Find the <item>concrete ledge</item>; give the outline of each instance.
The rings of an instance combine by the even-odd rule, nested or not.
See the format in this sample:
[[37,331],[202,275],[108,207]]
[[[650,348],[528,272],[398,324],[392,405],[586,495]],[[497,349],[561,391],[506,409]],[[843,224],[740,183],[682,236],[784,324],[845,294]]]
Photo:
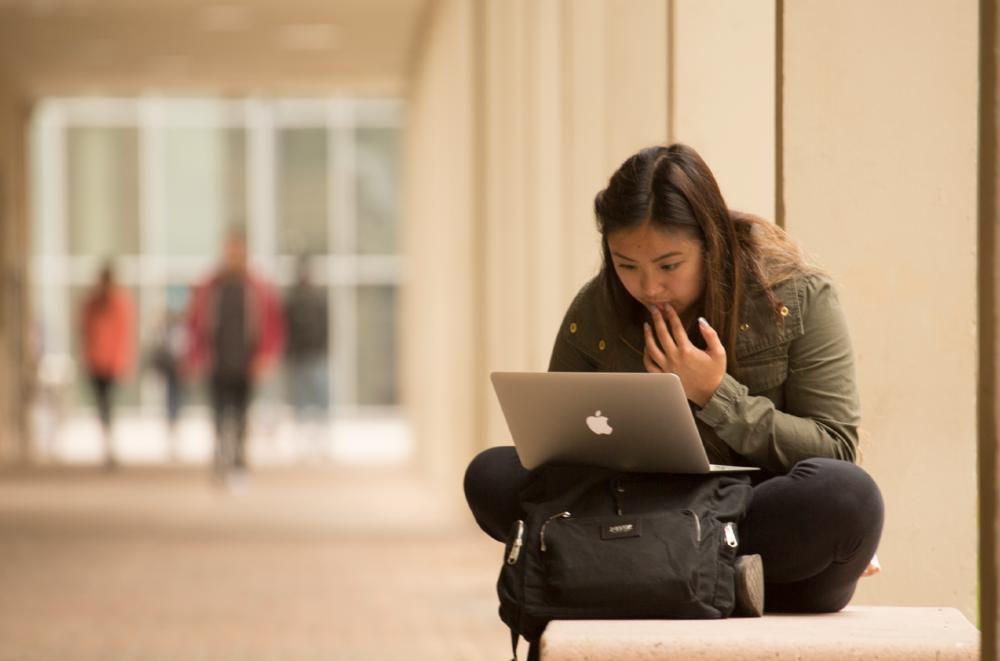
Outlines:
[[955,608],[879,607],[849,607],[840,613],[817,615],[767,615],[761,618],[733,618],[725,620],[633,620],[611,621],[554,621],[549,624],[541,640],[540,657],[543,661],[647,661],[658,659],[711,661],[722,660],[802,659],[812,661],[839,661],[847,659],[912,660],[932,659],[936,661],[979,660],[979,631]]

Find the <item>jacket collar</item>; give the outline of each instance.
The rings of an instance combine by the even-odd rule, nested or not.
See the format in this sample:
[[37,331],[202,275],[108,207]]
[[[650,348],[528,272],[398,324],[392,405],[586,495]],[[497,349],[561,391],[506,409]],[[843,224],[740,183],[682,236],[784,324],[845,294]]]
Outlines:
[[[784,314],[772,309],[765,293],[761,289],[751,293],[741,310],[737,333],[736,348],[736,356],[737,360],[761,351],[789,342],[804,333],[802,314],[802,278],[795,278],[774,286],[772,291],[780,309],[788,312]],[[624,345],[623,349],[642,355],[645,342],[642,327],[629,327],[619,338]]]

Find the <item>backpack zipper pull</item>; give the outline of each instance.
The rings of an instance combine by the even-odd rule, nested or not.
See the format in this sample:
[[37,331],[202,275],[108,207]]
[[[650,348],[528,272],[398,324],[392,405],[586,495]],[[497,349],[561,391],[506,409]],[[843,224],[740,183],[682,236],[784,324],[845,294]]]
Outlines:
[[736,548],[738,544],[734,529],[734,524],[730,522],[726,524],[724,529],[725,539],[727,545],[732,548]]
[[520,520],[518,522],[518,533],[512,545],[512,547],[507,559],[507,563],[511,565],[516,564],[523,544],[524,522]]
[[540,549],[542,552],[546,551],[546,548],[544,540],[544,535],[545,529],[549,522],[557,518],[569,518],[571,515],[569,511],[566,511],[550,516],[543,524],[540,531]]
[[623,513],[621,495],[625,492],[625,488],[621,485],[621,478],[618,477],[610,481],[611,490],[618,516],[622,516]]

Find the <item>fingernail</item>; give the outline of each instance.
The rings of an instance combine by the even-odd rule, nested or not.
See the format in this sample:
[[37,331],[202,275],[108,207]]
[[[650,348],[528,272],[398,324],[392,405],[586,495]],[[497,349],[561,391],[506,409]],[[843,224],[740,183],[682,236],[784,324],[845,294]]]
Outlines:
[[669,312],[672,309],[669,303],[665,303],[664,306],[664,310],[665,312]]
[[643,322],[644,330],[648,332],[649,331],[651,330],[648,322]]
[[659,312],[658,308],[654,305],[650,305],[649,307],[651,312],[651,314],[655,315]]
[[709,324],[707,320],[703,317],[699,317],[698,320],[700,324],[704,326],[709,327]]

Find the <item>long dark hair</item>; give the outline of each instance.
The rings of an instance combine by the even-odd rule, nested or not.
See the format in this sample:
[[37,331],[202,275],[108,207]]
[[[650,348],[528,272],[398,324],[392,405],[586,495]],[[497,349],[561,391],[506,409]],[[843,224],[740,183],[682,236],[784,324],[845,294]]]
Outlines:
[[736,373],[735,346],[742,304],[750,289],[761,289],[775,312],[775,324],[780,325],[784,321],[779,311],[783,302],[775,299],[773,287],[798,273],[819,271],[805,254],[780,228],[754,216],[729,210],[713,175],[696,151],[683,144],[646,148],[626,160],[595,199],[595,215],[602,238],[603,264],[600,277],[618,323],[616,338],[628,327],[649,319],[649,311],[629,294],[617,276],[608,243],[609,234],[621,230],[633,229],[647,222],[666,232],[679,232],[702,245],[704,261],[704,289],[699,305],[701,314],[718,333],[727,353],[727,372]]

